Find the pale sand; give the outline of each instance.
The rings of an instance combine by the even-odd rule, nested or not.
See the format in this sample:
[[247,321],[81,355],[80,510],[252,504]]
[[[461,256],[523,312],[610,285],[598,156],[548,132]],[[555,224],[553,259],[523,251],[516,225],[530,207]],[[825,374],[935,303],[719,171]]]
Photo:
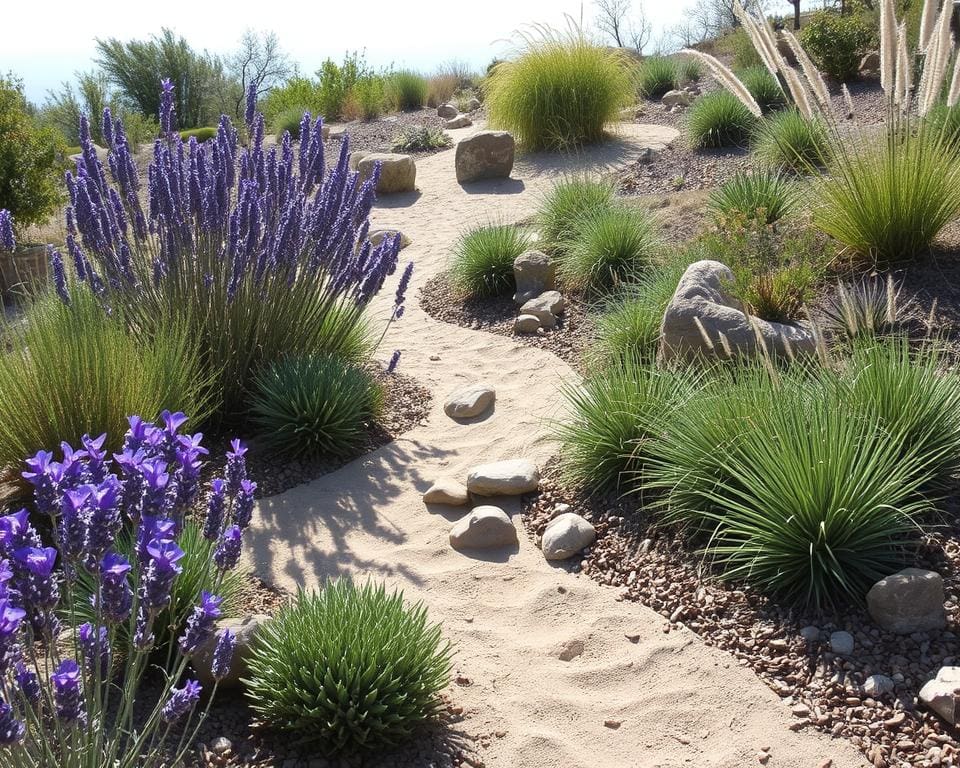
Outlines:
[[[660,146],[676,137],[672,128],[623,126],[618,138],[577,158],[534,156],[518,160],[511,180],[461,187],[455,182],[453,150],[418,160],[418,194],[389,197],[378,204],[374,225],[400,227],[414,242],[401,256],[416,265],[404,319],[392,328],[378,354],[386,360],[396,346],[402,350],[401,369],[430,388],[435,398],[429,420],[391,444],[317,480],[259,503],[247,553],[260,576],[285,588],[310,587],[335,574],[370,575],[402,588],[409,600],[423,600],[456,647],[455,669],[473,684],[451,687],[452,701],[465,709],[464,731],[477,736],[505,732],[480,753],[487,766],[640,767],[757,765],[758,748],[772,748],[771,766],[814,768],[830,757],[835,768],[866,765],[849,743],[815,731],[790,732],[791,715],[776,695],[726,653],[707,647],[690,631],[663,632],[664,618],[637,604],[617,601],[617,591],[549,565],[522,529],[515,499],[502,503],[519,528],[519,549],[476,560],[448,547],[450,524],[467,510],[425,508],[420,496],[435,478],[446,475],[463,480],[472,464],[523,456],[542,463],[556,451],[549,439],[549,421],[561,415],[560,385],[577,380],[573,371],[551,354],[503,337],[436,322],[417,307],[417,287],[445,268],[453,240],[470,223],[492,219],[517,221],[532,214],[542,193],[564,172],[610,168],[624,162],[642,146]],[[491,383],[498,390],[495,409],[491,416],[466,425],[453,422],[441,410],[447,393],[477,379]],[[584,654],[568,662],[557,659],[558,647],[572,639],[584,642]],[[379,299],[381,310],[391,302],[396,276]],[[617,731],[604,726],[604,720],[623,721]],[[635,644],[624,635],[640,635]]]

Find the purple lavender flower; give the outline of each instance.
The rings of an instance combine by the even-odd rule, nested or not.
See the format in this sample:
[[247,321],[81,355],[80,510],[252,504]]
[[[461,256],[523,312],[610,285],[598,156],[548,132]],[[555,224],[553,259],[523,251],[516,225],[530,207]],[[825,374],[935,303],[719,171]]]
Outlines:
[[4,702],[0,698],[0,746],[9,746],[20,742],[23,738],[26,731],[26,727],[24,723],[16,718],[13,710],[10,704]]
[[245,479],[240,481],[240,488],[236,497],[233,516],[233,521],[241,530],[245,530],[250,525],[254,503],[254,496],[257,486],[255,482]]
[[168,605],[173,582],[182,569],[177,563],[186,554],[172,541],[163,541],[153,540],[147,547],[148,560],[142,576],[140,595],[142,605],[152,612],[157,613]]
[[387,373],[391,373],[395,372],[401,356],[400,350],[395,350],[392,355],[386,370],[387,370]]
[[137,537],[137,557],[144,564],[150,557],[147,549],[150,544],[156,541],[172,541],[175,537],[175,525],[173,521],[166,518],[144,515],[141,519]]
[[31,547],[37,548],[41,546],[41,539],[29,521],[29,514],[25,508],[18,512],[0,518],[0,556],[13,560],[15,552],[20,549]]
[[170,697],[161,710],[161,716],[165,723],[171,724],[179,720],[193,708],[199,699],[202,688],[198,682],[193,680],[187,680],[182,689],[171,689]]
[[226,484],[223,479],[215,478],[210,482],[210,493],[208,498],[207,509],[203,530],[203,536],[210,541],[215,541],[219,538],[225,515],[226,501]]
[[142,652],[149,650],[154,644],[155,637],[152,631],[152,626],[153,618],[141,603],[138,609],[135,623],[134,636],[133,641],[135,648]]
[[82,686],[82,677],[80,669],[75,661],[68,659],[60,663],[55,673],[51,675],[54,691],[54,702],[57,716],[63,726],[67,727],[85,724],[86,716]]
[[38,512],[45,515],[51,515],[58,511],[58,505],[57,498],[60,484],[64,475],[63,465],[53,461],[53,454],[47,451],[39,451],[36,455],[26,460],[25,464],[28,470],[20,474],[34,487],[34,501]]
[[[395,309],[404,305],[405,297],[412,276],[414,265],[412,261],[407,264],[402,274],[399,282],[395,297]],[[399,234],[394,236],[399,238]]]
[[102,614],[105,620],[112,623],[117,623],[126,621],[130,614],[132,603],[132,593],[127,576],[131,569],[129,562],[122,556],[113,552],[105,554],[100,566],[102,582],[101,586]]
[[241,550],[242,536],[241,530],[238,526],[234,525],[225,530],[214,552],[213,560],[217,568],[223,571],[233,570],[239,562]]
[[245,123],[249,128],[253,125],[256,112],[257,91],[255,85],[251,83],[248,87],[246,93],[245,118]]
[[53,281],[56,292],[59,297],[64,304],[70,305],[70,298],[66,280],[63,259],[59,251],[51,245],[47,245],[47,254],[53,276]]
[[12,216],[9,210],[5,209],[0,209],[0,246],[6,250],[11,251],[15,250],[16,245],[16,241],[14,233]]
[[57,538],[60,553],[65,561],[72,564],[80,559],[84,551],[84,543],[86,535],[88,510],[87,503],[91,492],[89,486],[82,487],[67,490],[61,501],[61,511],[58,523]]
[[18,688],[22,696],[29,704],[34,705],[39,702],[41,694],[41,688],[39,680],[35,672],[26,666],[23,662],[19,662],[16,668],[14,677]]
[[175,110],[174,107],[174,87],[172,82],[169,78],[162,80],[161,85],[160,118],[161,131],[165,134],[169,134],[173,131]]
[[25,611],[17,607],[7,598],[1,598],[0,603],[0,679],[4,675],[12,663],[18,660],[19,648],[17,638],[21,623],[26,615]]
[[101,679],[106,679],[110,666],[110,646],[108,640],[108,635],[106,627],[99,627],[98,631],[89,622],[81,625],[78,630],[78,637],[80,649],[83,657],[86,673],[91,676],[99,675]]
[[232,450],[226,453],[226,474],[228,494],[235,495],[240,491],[241,483],[247,476],[245,455],[248,449],[243,445],[239,439],[233,439],[230,444]]
[[203,590],[200,605],[196,606],[187,620],[185,631],[179,641],[180,649],[185,656],[191,656],[210,639],[214,632],[216,620],[221,616],[220,606],[223,599]]
[[56,607],[59,597],[58,581],[52,570],[57,558],[57,549],[50,547],[45,548],[25,547],[14,552],[14,559],[16,586],[24,607],[32,614],[33,621],[42,613]]
[[224,629],[219,633],[212,660],[211,667],[212,675],[215,681],[219,682],[229,675],[236,644],[236,636],[230,629]]

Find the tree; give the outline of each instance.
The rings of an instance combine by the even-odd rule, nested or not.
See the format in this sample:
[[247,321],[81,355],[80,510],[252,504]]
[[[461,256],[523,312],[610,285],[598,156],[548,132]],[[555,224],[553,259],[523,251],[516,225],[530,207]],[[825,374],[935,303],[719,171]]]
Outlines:
[[642,3],[639,4],[636,16],[630,19],[632,0],[593,0],[597,10],[596,27],[607,36],[620,48],[633,47],[640,54],[649,42],[651,35],[652,27],[646,16]]
[[793,5],[794,11],[794,30],[799,30],[801,26],[801,0],[788,0],[786,1]]
[[271,88],[284,82],[294,72],[290,58],[281,48],[277,35],[272,32],[262,34],[248,28],[242,36],[239,49],[228,58],[228,72],[232,81],[239,84],[238,95],[234,100],[234,115],[240,117],[243,113],[245,95],[250,84],[255,87],[258,99],[264,96]]

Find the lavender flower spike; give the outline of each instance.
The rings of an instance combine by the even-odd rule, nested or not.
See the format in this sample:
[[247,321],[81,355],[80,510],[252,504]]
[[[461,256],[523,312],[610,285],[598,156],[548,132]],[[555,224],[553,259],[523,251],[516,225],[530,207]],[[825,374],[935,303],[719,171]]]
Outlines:
[[397,367],[401,354],[400,350],[395,350],[392,355],[387,368],[387,373],[394,373]]
[[174,109],[174,87],[171,79],[164,79],[161,83],[162,90],[161,94],[160,111],[160,117],[161,131],[165,134],[171,133],[173,129]]
[[85,723],[86,717],[82,687],[82,677],[80,669],[76,662],[71,659],[62,661],[56,672],[50,676],[54,689],[54,700],[57,717],[64,726],[71,726]]
[[239,563],[241,548],[242,532],[238,526],[233,525],[224,532],[215,550],[213,557],[214,562],[217,568],[223,571],[232,570]]
[[0,248],[10,251],[15,250],[16,244],[16,240],[14,235],[12,215],[8,209],[0,209]]
[[211,667],[212,675],[215,681],[219,682],[229,675],[236,644],[236,636],[230,629],[225,629],[219,633],[212,660]]
[[11,705],[0,700],[0,747],[13,745],[21,741],[25,735],[26,729],[25,724],[16,718]]
[[187,680],[182,689],[172,689],[168,700],[161,710],[161,716],[165,723],[171,724],[177,721],[193,708],[199,699],[202,688],[198,682],[193,680]]
[[184,655],[188,657],[196,653],[213,635],[216,621],[221,615],[220,607],[222,599],[203,590],[200,605],[196,606],[187,621],[185,631],[179,642],[180,648]]

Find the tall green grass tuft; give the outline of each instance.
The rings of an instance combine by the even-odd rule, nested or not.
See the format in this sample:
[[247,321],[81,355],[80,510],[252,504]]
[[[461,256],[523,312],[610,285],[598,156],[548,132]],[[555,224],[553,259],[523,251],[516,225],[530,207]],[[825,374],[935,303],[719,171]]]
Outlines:
[[782,109],[788,104],[782,87],[765,66],[754,66],[741,71],[738,76],[765,114]]
[[590,293],[606,293],[626,282],[631,282],[652,263],[661,245],[657,222],[648,210],[626,205],[615,205],[609,208],[593,211],[578,219],[574,235],[557,255],[557,275],[564,285],[575,290]]
[[797,109],[788,109],[771,116],[763,122],[757,133],[754,148],[755,155],[761,163],[775,169],[797,173],[809,173],[817,170],[825,164],[829,155],[830,140],[828,130],[824,122],[818,118],[806,118]]
[[704,95],[695,101],[687,113],[687,130],[690,142],[694,148],[717,148],[747,145],[757,126],[758,120],[743,103],[727,90],[719,90]]
[[142,414],[145,419],[156,419],[163,409],[182,410],[195,424],[203,421],[217,405],[210,374],[205,372],[198,343],[185,317],[156,317],[158,332],[145,341],[133,338],[120,317],[104,313],[97,300],[85,287],[72,291],[70,307],[65,305],[52,293],[38,296],[21,321],[3,326],[4,351],[0,359],[0,467],[15,466],[38,451],[85,434],[108,434],[109,450],[118,450],[130,414]]
[[298,107],[292,107],[284,110],[277,115],[273,123],[273,129],[278,143],[282,142],[284,133],[289,133],[292,139],[296,141],[300,139],[300,126],[304,115],[308,110]]
[[613,207],[615,194],[613,186],[604,180],[573,176],[558,182],[542,200],[537,217],[541,237],[547,247],[559,247],[574,237],[578,221],[582,216]]
[[535,27],[532,32],[523,36],[521,46],[514,59],[495,66],[486,83],[486,103],[491,127],[511,131],[521,145],[530,150],[556,150],[599,141],[603,138],[605,125],[616,120],[621,109],[632,102],[634,89],[629,60],[622,52],[592,43],[579,29],[572,27],[564,34],[545,27]]
[[427,103],[428,89],[428,81],[421,74],[408,70],[400,70],[388,76],[386,82],[386,99],[396,110],[409,111],[420,109]]
[[451,278],[455,287],[465,295],[479,298],[511,294],[514,289],[514,260],[530,248],[530,239],[526,232],[514,226],[502,224],[489,224],[476,227],[464,233],[454,246]]
[[796,187],[777,172],[760,169],[750,173],[740,172],[715,190],[711,195],[708,202],[708,208],[717,217],[723,218],[738,213],[757,219],[766,224],[771,224],[790,214],[797,207],[798,195]]
[[653,56],[644,60],[640,66],[638,76],[639,80],[638,91],[641,97],[649,99],[658,99],[678,86],[680,74],[677,60],[661,56]]
[[900,136],[890,133],[885,141],[878,143],[865,138],[836,155],[829,166],[829,173],[818,180],[813,190],[813,220],[815,225],[841,243],[850,254],[877,265],[886,265],[911,261],[926,251],[942,229],[960,213],[960,151],[921,127],[919,133]]
[[834,337],[850,342],[871,339],[893,333],[901,320],[901,309],[898,292],[890,275],[885,282],[876,277],[868,276],[855,283],[849,284],[838,283],[835,290],[819,307],[822,327]]

